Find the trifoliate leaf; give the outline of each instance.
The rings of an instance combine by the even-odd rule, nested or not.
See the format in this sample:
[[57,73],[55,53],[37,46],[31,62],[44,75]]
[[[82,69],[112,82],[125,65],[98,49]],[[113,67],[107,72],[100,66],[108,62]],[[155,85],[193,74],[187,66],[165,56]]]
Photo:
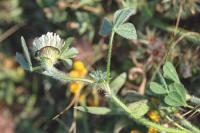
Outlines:
[[111,109],[104,107],[91,107],[81,106],[78,106],[74,107],[74,108],[80,111],[87,112],[92,114],[101,115],[105,115],[110,113],[111,111]]
[[117,34],[118,34],[123,37],[127,39],[137,39],[137,37],[136,30],[133,24],[129,23],[126,23],[119,25],[115,30]]
[[165,88],[161,85],[155,82],[150,82],[150,89],[153,93],[158,94],[166,94],[167,92]]
[[112,30],[112,25],[107,18],[104,18],[100,29],[99,34],[102,36],[106,36],[110,34]]
[[163,67],[163,76],[166,78],[178,83],[180,83],[180,81],[177,73],[176,70],[171,62],[166,62]]

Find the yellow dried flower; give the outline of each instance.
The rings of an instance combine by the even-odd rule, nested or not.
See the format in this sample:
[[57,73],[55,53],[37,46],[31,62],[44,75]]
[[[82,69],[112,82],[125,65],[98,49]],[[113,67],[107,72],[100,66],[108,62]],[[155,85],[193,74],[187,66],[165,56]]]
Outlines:
[[151,127],[149,128],[148,129],[148,133],[158,133],[157,129]]
[[83,63],[84,62],[79,61],[75,61],[73,64],[73,68],[74,70],[81,71],[85,69],[85,67]]
[[148,112],[148,115],[151,120],[155,122],[160,122],[160,117],[159,112],[155,110],[152,110]]

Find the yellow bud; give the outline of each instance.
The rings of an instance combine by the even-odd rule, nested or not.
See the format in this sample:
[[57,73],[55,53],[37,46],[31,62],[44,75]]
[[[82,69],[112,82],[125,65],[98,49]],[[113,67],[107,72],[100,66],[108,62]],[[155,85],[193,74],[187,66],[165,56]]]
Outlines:
[[75,93],[80,90],[78,89],[81,89],[81,83],[79,82],[73,82],[75,83],[70,83],[69,87],[71,92],[74,93]]
[[79,71],[78,72],[80,77],[82,77],[86,76],[87,72],[88,72],[87,69],[83,69]]
[[73,69],[76,70],[80,71],[84,69],[85,69],[85,67],[83,63],[84,62],[79,61],[75,61],[73,64]]
[[74,70],[72,70],[69,74],[70,77],[79,77],[79,72]]
[[148,112],[148,115],[151,120],[155,122],[160,122],[160,116],[158,112],[159,111],[153,110],[152,110]]

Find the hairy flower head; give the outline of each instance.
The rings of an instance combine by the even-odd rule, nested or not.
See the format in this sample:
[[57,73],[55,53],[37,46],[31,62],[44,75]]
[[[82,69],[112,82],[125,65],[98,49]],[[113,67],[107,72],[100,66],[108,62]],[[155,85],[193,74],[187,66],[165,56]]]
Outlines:
[[54,65],[57,61],[60,55],[61,50],[64,45],[64,41],[55,33],[49,32],[47,34],[43,35],[38,38],[34,39],[32,48],[34,56],[39,60],[42,61],[42,64],[48,67],[50,67]]
[[[34,39],[32,49],[34,55],[40,62],[44,67],[51,67],[55,64],[57,63],[58,59],[60,59],[67,62],[70,62],[70,59],[68,58],[72,58],[78,53],[76,49],[74,48],[69,49],[69,45],[71,44],[65,44],[64,40],[61,39],[60,36],[55,33],[49,32],[46,33],[46,34]],[[67,42],[70,43],[72,42]]]
[[46,33],[48,34],[43,35],[38,38],[34,39],[33,44],[33,48],[32,48],[34,53],[42,49],[43,48],[48,47],[52,47],[56,49],[60,52],[61,48],[64,46],[64,42],[56,33],[48,32]]

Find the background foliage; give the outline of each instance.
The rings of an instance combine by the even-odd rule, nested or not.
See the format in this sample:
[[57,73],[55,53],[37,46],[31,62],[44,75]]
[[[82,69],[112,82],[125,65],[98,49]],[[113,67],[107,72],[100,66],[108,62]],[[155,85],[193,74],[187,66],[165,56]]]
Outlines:
[[[112,76],[118,75],[123,72],[128,72],[128,78],[123,87],[119,93],[120,96],[125,97],[125,100],[130,100],[126,93],[133,90],[140,92],[146,90],[146,97],[150,98],[154,97],[147,84],[152,78],[156,70],[162,63],[167,51],[170,51],[167,57],[172,60],[178,73],[180,80],[191,95],[200,96],[199,82],[200,68],[199,52],[200,36],[200,13],[200,0],[125,0],[127,1],[120,0],[1,0],[0,3],[0,130],[3,133],[62,133],[69,130],[74,120],[76,119],[77,132],[130,132],[133,128],[145,133],[147,129],[140,126],[133,122],[123,115],[112,115],[104,116],[92,115],[80,112],[75,112],[72,108],[57,121],[51,119],[70,103],[73,98],[74,94],[69,88],[68,84],[64,82],[60,82],[36,73],[31,73],[27,72],[16,63],[15,56],[16,51],[22,51],[19,38],[23,35],[30,49],[34,38],[49,31],[56,32],[64,39],[70,36],[76,37],[73,44],[79,51],[79,56],[75,59],[84,62],[87,71],[93,70],[98,67],[105,69],[104,65],[106,61],[106,53],[108,41],[108,37],[101,37],[99,34],[100,27],[104,17],[111,21],[113,17],[113,13],[117,10],[125,7],[134,8],[134,14],[129,21],[134,24],[137,30],[138,40],[125,40],[118,36],[114,41],[112,67]],[[108,106],[109,103],[105,100],[104,96],[99,95],[96,90],[86,86],[82,91],[82,99],[78,104],[94,106]],[[199,117],[198,113],[193,112],[184,116],[200,128],[198,121]],[[65,65],[60,65],[59,68],[69,73],[73,69]],[[187,108],[182,108],[181,114],[191,111]],[[174,45],[173,49],[167,49],[172,45]]]

